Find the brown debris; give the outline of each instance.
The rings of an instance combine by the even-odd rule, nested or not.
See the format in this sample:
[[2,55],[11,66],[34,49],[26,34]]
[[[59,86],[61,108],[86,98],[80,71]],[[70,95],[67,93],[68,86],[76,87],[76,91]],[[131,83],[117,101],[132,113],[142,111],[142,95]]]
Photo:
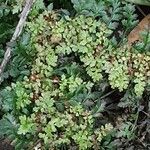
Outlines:
[[146,29],[147,27],[150,28],[150,14],[146,16],[136,27],[132,30],[128,36],[128,44],[131,45],[137,41],[140,41],[141,40],[140,33]]

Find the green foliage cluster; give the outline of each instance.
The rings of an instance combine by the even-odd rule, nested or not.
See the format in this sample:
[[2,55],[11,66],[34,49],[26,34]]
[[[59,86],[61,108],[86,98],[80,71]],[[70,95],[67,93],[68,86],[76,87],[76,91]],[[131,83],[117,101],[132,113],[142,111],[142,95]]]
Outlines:
[[[50,149],[109,149],[122,148],[121,144],[136,138],[136,125],[138,121],[140,113],[148,109],[140,106],[142,94],[149,101],[147,94],[150,86],[150,53],[149,49],[150,35],[147,31],[142,33],[142,40],[131,46],[126,43],[126,36],[137,23],[134,6],[128,3],[117,0],[77,0],[65,1],[59,0],[55,1],[53,5],[49,2],[41,0],[36,0],[30,13],[25,31],[16,43],[10,43],[13,50],[13,55],[10,63],[1,77],[1,82],[5,79],[10,79],[10,81],[3,82],[2,89],[0,92],[0,106],[3,117],[0,121],[0,137],[6,136],[13,141],[16,150],[33,148]],[[24,4],[24,0],[18,0],[2,2],[4,7],[0,7],[0,20],[2,20],[0,26],[3,30],[3,24],[7,23],[9,27],[8,34],[5,33],[0,36],[0,53],[4,54],[4,47],[9,34],[10,37],[12,33],[11,15],[15,16],[15,22],[18,19],[17,14],[21,11]],[[111,120],[107,120],[107,113],[111,119],[111,111],[120,107],[133,113],[121,117],[121,122],[119,117],[113,116],[115,127],[110,124]],[[56,4],[62,4],[63,7],[70,7],[71,11],[71,18],[67,11],[62,9],[61,10],[51,11]],[[116,131],[115,138],[112,138],[114,129]],[[113,97],[113,91],[117,92],[117,96]],[[120,98],[116,105],[116,99]],[[72,2],[74,9],[72,9],[71,2]]]
[[85,68],[88,75],[92,78],[92,82],[98,82],[102,80],[104,75],[102,74],[108,74],[108,79],[112,88],[117,88],[121,91],[126,90],[131,82],[135,83],[134,90],[136,95],[140,97],[143,93],[146,86],[148,86],[148,80],[150,76],[150,68],[149,64],[150,58],[149,52],[139,53],[133,48],[131,48],[126,45],[118,47],[117,48],[113,46],[108,38],[112,34],[111,30],[107,28],[105,24],[100,21],[97,21],[91,17],[78,16],[73,19],[67,17],[59,19],[59,21],[56,21],[58,16],[54,13],[50,14],[47,12],[41,15],[36,19],[35,23],[29,23],[29,29],[33,32],[32,39],[38,52],[40,52],[39,56],[36,60],[36,63],[33,69],[33,73],[38,74],[42,71],[42,73],[47,77],[51,77],[53,68],[57,66],[59,61],[59,56],[64,55],[62,56],[70,55],[73,53],[80,58],[80,66]]
[[122,27],[122,32],[126,32],[133,28],[136,24],[137,22],[136,18],[136,14],[134,14],[135,8],[134,6],[124,1],[116,0],[71,0],[73,4],[74,9],[76,10],[77,14],[84,14],[82,15],[97,17],[106,24],[109,29],[114,30],[114,32],[116,32],[116,28],[119,32],[118,26]]
[[[28,148],[32,146],[38,141],[44,149],[48,148],[53,150],[53,148],[58,149],[63,146],[70,148],[73,146],[80,149],[85,149],[97,147],[100,150],[100,145],[103,138],[112,132],[113,126],[110,124],[106,124],[100,128],[94,129],[94,119],[91,112],[84,109],[80,103],[73,106],[70,105],[68,101],[62,101],[58,94],[64,94],[65,97],[64,88],[66,84],[65,78],[60,86],[59,90],[54,88],[54,83],[48,78],[41,79],[36,76],[31,76],[30,79],[26,78],[24,82],[18,82],[10,87],[7,87],[1,94],[5,100],[3,103],[3,110],[7,112],[11,112],[11,115],[15,115],[15,122],[17,122],[13,133],[11,129],[13,126],[6,118],[10,117],[6,113],[5,116],[0,122],[6,124],[5,129],[1,134],[6,134],[13,139],[17,149],[21,143],[23,138],[27,142],[28,140]],[[77,86],[70,85],[71,92],[74,92],[74,88],[77,88]],[[16,133],[15,139],[12,134]],[[80,82],[78,80],[76,77],[76,83]],[[11,95],[6,95],[8,93]],[[18,136],[21,135],[21,137]]]

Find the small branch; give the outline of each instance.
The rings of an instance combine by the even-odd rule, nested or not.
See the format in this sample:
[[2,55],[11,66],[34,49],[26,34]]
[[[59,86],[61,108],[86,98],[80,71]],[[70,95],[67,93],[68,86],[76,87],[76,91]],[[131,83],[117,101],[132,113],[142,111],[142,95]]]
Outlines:
[[145,17],[146,17],[146,15],[142,9],[138,6],[136,6],[140,13]]
[[[9,43],[14,43],[16,40],[20,35],[24,26],[26,19],[29,13],[33,3],[33,0],[26,0],[26,3],[21,14],[20,19],[17,25],[14,33]],[[10,60],[11,54],[12,49],[11,46],[7,45],[6,51],[4,55],[4,59],[3,59],[1,64],[0,67],[0,76],[1,76],[9,60]]]

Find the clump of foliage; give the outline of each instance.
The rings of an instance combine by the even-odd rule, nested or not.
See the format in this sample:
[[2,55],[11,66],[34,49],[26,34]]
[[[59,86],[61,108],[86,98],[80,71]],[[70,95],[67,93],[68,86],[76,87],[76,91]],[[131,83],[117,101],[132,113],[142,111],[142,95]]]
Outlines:
[[[22,138],[27,141],[33,139],[30,143],[29,141],[27,147],[32,146],[36,143],[39,142],[43,148],[58,148],[64,146],[68,147],[75,146],[80,148],[78,149],[85,149],[93,147],[99,147],[101,141],[112,129],[112,124],[107,124],[97,129],[93,130],[93,118],[90,112],[84,110],[80,104],[75,106],[71,106],[66,103],[64,105],[60,104],[59,100],[55,100],[55,91],[48,90],[42,90],[41,96],[33,95],[32,92],[29,95],[30,88],[35,81],[31,81],[31,83],[27,82],[19,83],[19,82],[12,86],[13,87],[14,95],[13,101],[16,101],[15,106],[12,111],[14,113],[18,113],[18,118],[17,129],[14,133],[22,136],[19,138]],[[20,139],[13,139],[14,141],[16,140],[16,147],[19,147]],[[12,133],[9,133],[10,128],[9,130],[6,125],[5,127],[8,131],[6,133],[11,136]],[[0,122],[5,124],[7,116]],[[11,91],[13,89],[7,88],[8,91]]]
[[[138,42],[134,46],[129,46],[126,42],[127,35],[137,22],[134,12],[134,6],[130,4],[116,0],[104,0],[98,1],[92,0],[88,1],[72,0],[73,6],[76,9],[71,12],[71,16],[69,16],[67,11],[63,10],[51,11],[53,5],[41,0],[37,0],[34,4],[28,20],[25,32],[13,47],[14,47],[12,63],[14,67],[9,66],[4,74],[4,78],[13,77],[14,82],[9,86],[3,88],[0,93],[0,106],[4,115],[0,122],[0,135],[4,136],[6,135],[13,141],[16,149],[39,147],[43,149],[69,149],[73,148],[78,149],[102,149],[125,148],[121,144],[136,138],[136,126],[140,113],[144,111],[140,106],[142,94],[149,90],[150,71],[149,32],[143,32],[143,40]],[[106,114],[110,115],[111,106],[114,110],[114,104],[116,108],[127,108],[131,109],[131,114],[120,118],[115,116],[115,126],[110,125],[110,120],[106,120]],[[14,13],[21,11],[24,4],[22,0],[16,1],[12,3]],[[119,102],[114,101],[119,97],[111,97],[114,90],[118,92],[120,97]],[[116,131],[115,136],[113,141],[111,130]],[[62,0],[54,2],[54,6],[58,3],[62,3]],[[70,0],[66,5],[71,5]],[[101,119],[105,117],[104,123]],[[121,26],[121,31],[117,32]],[[74,17],[75,10],[77,12]],[[105,90],[107,91],[105,96]]]
[[[76,13],[81,15],[82,14],[87,16],[91,16],[95,17],[100,18],[100,20],[104,22],[108,27],[110,29],[115,32],[121,32],[120,37],[124,34],[122,40],[124,40],[124,37],[128,35],[127,34],[136,24],[137,23],[136,14],[134,14],[135,8],[134,6],[125,2],[117,0],[87,0],[89,1],[83,0],[71,0],[73,4],[73,6],[76,11]],[[119,25],[119,29],[118,27]],[[121,31],[120,30],[121,28]]]
[[[85,18],[82,16],[77,19],[73,20],[69,18],[67,26],[67,20],[65,21],[61,20],[57,22],[57,14],[53,13],[45,12],[36,19],[35,23],[33,22],[28,23],[28,28],[32,31],[31,38],[32,44],[34,44],[36,51],[36,57],[35,64],[33,64],[31,73],[30,78],[26,77],[25,81],[14,84],[7,90],[12,92],[11,99],[6,96],[5,94],[7,91],[5,90],[2,96],[5,98],[3,106],[4,111],[8,111],[10,109],[12,114],[18,114],[19,127],[17,133],[25,136],[25,138],[33,138],[33,136],[35,140],[35,135],[39,135],[38,139],[36,138],[37,142],[39,138],[44,141],[44,147],[55,148],[60,146],[65,145],[71,146],[73,143],[81,149],[85,149],[90,148],[95,146],[99,146],[102,139],[113,127],[109,124],[94,131],[93,128],[93,118],[90,112],[84,111],[81,105],[76,104],[75,106],[68,105],[69,99],[70,96],[77,92],[77,91],[80,86],[80,92],[84,91],[86,92],[91,90],[93,84],[89,81],[85,81],[78,74],[63,74],[59,76],[54,73],[57,65],[61,65],[62,58],[60,58],[60,63],[58,63],[59,57],[63,57],[58,54],[63,54],[61,51],[63,50],[61,47],[57,47],[57,50],[53,50],[60,41],[61,34],[56,34],[59,30],[53,26],[57,24],[66,26],[68,28],[71,20],[75,23],[77,21],[81,21]],[[4,109],[8,98],[14,106],[14,108],[9,108]],[[91,28],[91,31],[94,27],[96,31],[98,24],[95,20],[95,24]],[[91,22],[91,26],[94,20],[91,18],[87,18]],[[70,54],[70,52],[68,52],[64,49],[64,53]],[[42,36],[39,40],[39,35],[40,31]],[[50,40],[50,42],[46,44],[47,40]],[[47,30],[47,33],[42,31]],[[86,48],[85,52],[89,50]],[[45,45],[42,45],[44,41]],[[51,147],[48,147],[50,143]],[[84,23],[86,22],[86,17]]]
[[[150,59],[149,52],[142,53],[138,53],[134,48],[130,48],[125,45],[117,48],[113,46],[108,38],[112,32],[107,28],[105,24],[100,21],[97,21],[90,17],[79,16],[71,20],[69,17],[62,18],[58,21],[56,21],[57,14],[50,14],[46,12],[44,14],[40,15],[38,19],[36,19],[35,23],[29,23],[29,29],[33,32],[32,39],[35,44],[37,50],[47,54],[47,58],[43,58],[38,57],[36,60],[36,64],[34,68],[34,73],[39,74],[39,66],[42,70],[43,67],[43,72],[47,77],[52,75],[51,71],[53,70],[52,68],[57,66],[57,61],[59,61],[59,56],[71,55],[73,53],[80,58],[80,66],[84,67],[88,75],[92,78],[92,82],[97,82],[103,79],[103,73],[108,74],[108,79],[112,88],[117,88],[121,91],[127,89],[131,81],[135,84],[134,89],[137,96],[141,96],[143,93],[146,86],[148,86],[148,78],[150,77],[149,72],[150,68],[148,63]],[[48,63],[50,67],[45,67]],[[45,52],[44,49],[48,49]],[[46,59],[46,65],[44,59]]]

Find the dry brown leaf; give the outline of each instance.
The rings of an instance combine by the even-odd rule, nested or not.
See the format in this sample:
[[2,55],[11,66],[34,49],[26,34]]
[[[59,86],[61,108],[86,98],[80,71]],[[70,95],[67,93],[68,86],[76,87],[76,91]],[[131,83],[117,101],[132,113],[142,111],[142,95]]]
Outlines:
[[150,27],[150,14],[146,16],[136,27],[132,30],[128,36],[128,44],[131,45],[135,42],[138,41],[142,40],[140,38],[140,33],[146,29],[148,27]]

